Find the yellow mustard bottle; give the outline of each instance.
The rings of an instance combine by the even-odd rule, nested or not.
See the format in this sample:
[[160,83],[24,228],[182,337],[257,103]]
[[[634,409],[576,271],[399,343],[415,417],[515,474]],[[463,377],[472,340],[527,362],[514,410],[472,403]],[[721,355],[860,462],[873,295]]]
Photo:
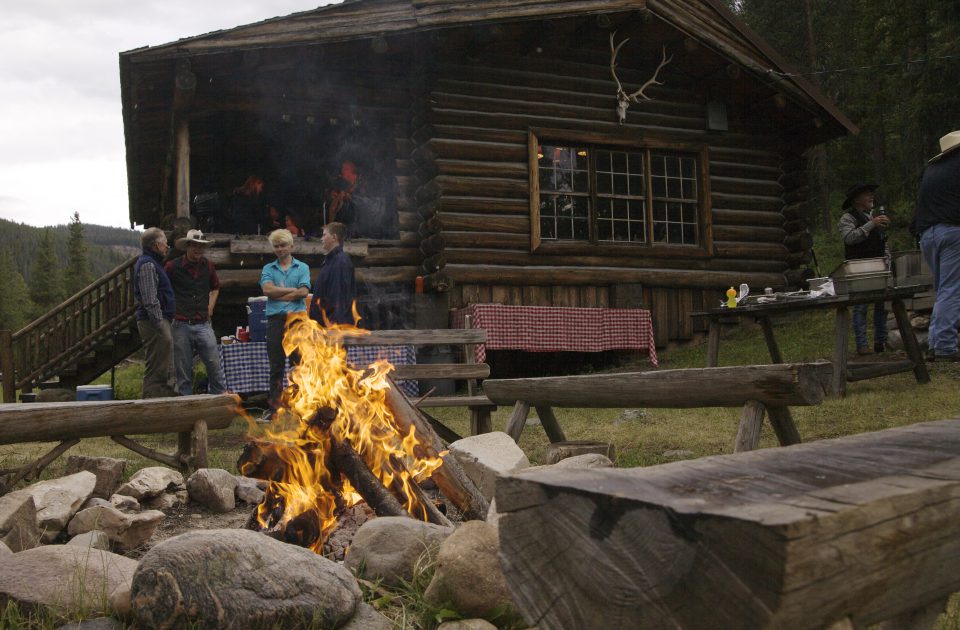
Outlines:
[[736,298],[737,292],[732,286],[726,291],[727,301],[726,306],[729,308],[733,308],[737,306],[737,302]]

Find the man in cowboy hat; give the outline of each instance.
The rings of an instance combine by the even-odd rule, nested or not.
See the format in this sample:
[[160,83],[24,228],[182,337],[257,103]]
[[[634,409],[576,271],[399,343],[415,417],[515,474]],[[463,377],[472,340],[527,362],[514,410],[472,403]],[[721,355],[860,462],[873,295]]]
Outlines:
[[915,222],[922,253],[933,274],[936,296],[928,333],[929,356],[930,360],[960,361],[958,350],[958,327],[960,323],[960,149],[960,129],[940,138],[940,153],[929,160],[921,181]]
[[[848,189],[842,206],[845,211],[840,218],[838,228],[844,244],[844,260],[883,257],[887,254],[885,230],[890,226],[889,218],[882,212],[874,216],[875,192],[879,185],[871,183],[856,183]],[[863,355],[884,351],[887,334],[884,301],[874,303],[874,346],[871,350],[867,340],[867,323],[866,318],[869,304],[854,305],[852,321],[858,354]]]
[[174,361],[177,393],[181,395],[193,394],[194,351],[198,354],[206,367],[209,393],[214,394],[224,393],[226,389],[211,320],[219,292],[219,281],[214,264],[204,256],[207,247],[210,243],[200,230],[190,229],[184,238],[177,239],[175,243],[178,250],[185,251],[185,254],[167,262],[165,268],[173,289],[175,300],[175,311],[172,324],[172,333],[174,345]]

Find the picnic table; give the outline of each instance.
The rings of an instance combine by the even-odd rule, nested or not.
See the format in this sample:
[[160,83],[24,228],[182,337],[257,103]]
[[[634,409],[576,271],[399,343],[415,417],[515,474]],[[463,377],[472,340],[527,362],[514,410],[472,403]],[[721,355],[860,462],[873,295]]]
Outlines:
[[[835,310],[835,330],[832,362],[833,368],[831,391],[840,397],[846,395],[846,381],[856,381],[911,370],[919,384],[929,383],[930,379],[924,360],[903,301],[930,289],[930,285],[915,285],[860,292],[843,295],[796,299],[786,298],[764,303],[751,303],[733,308],[717,308],[691,313],[691,317],[706,317],[709,321],[707,367],[715,367],[718,363],[721,321],[726,318],[753,318],[760,324],[773,363],[784,363],[769,319],[776,316],[816,310]],[[908,359],[903,361],[858,362],[855,368],[848,363],[849,307],[861,304],[870,304],[880,301],[890,301]]]

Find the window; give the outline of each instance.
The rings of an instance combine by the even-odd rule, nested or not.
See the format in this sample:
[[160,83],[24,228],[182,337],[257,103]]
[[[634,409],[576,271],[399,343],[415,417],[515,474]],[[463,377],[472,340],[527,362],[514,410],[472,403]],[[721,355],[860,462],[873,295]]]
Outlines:
[[703,206],[705,195],[701,185],[702,152],[690,149],[649,147],[610,147],[578,143],[541,141],[531,134],[531,160],[535,160],[537,177],[531,197],[532,243],[534,250],[543,242],[587,242],[599,244],[665,245],[698,248],[705,247]]

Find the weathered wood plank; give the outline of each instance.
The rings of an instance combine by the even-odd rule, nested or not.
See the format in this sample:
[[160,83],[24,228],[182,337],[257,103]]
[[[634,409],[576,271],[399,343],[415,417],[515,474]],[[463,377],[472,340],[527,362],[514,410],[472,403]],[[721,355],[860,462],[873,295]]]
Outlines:
[[541,627],[589,628],[596,619],[630,628],[822,628],[848,617],[854,627],[865,627],[925,606],[960,589],[960,418],[794,446],[692,460],[639,469],[539,470],[515,474],[498,481],[496,493],[504,571],[518,606]]

